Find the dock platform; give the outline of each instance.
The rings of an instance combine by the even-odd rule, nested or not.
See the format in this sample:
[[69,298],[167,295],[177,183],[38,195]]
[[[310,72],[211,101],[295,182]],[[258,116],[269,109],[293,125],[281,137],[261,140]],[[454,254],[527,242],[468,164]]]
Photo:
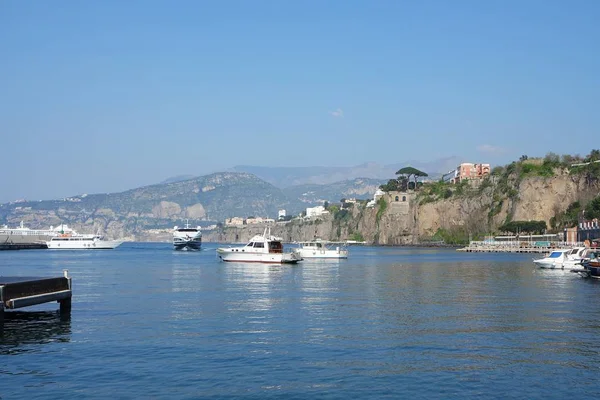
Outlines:
[[3,330],[4,320],[4,309],[15,309],[49,302],[56,301],[60,304],[60,311],[61,315],[70,313],[71,309],[72,289],[72,283],[67,271],[65,269],[63,277],[8,277],[0,276],[0,330]]

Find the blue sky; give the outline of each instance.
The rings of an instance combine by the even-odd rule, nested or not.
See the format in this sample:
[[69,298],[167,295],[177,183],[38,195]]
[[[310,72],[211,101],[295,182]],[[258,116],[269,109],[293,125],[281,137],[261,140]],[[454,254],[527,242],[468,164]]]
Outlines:
[[598,136],[600,93],[600,1],[507,0],[341,1],[65,1],[55,2],[7,0],[0,2],[0,149],[6,172],[0,179],[0,201],[58,198],[83,193],[114,192],[161,181],[179,174],[203,175],[241,164],[269,166],[350,166],[368,162],[388,164],[411,160],[428,161],[455,155],[467,161],[503,164],[524,155],[542,156],[551,151],[561,154],[588,154]]

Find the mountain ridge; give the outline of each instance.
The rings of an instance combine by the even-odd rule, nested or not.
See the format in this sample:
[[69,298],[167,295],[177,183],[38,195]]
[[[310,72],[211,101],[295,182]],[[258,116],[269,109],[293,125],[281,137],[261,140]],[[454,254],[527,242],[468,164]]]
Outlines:
[[315,185],[310,187],[310,195],[296,196],[307,192],[307,187],[301,187],[285,191],[247,172],[220,172],[193,178],[144,186],[115,193],[84,194],[56,200],[23,201],[0,204],[0,224],[14,226],[23,221],[30,228],[42,228],[65,223],[83,231],[107,233],[115,237],[130,236],[145,230],[171,227],[186,219],[207,224],[211,222],[223,222],[226,218],[256,216],[276,218],[279,209],[286,209],[289,215],[296,215],[307,207],[321,204],[325,201],[334,202],[353,193],[369,199],[383,181],[367,179],[358,179],[330,185]]

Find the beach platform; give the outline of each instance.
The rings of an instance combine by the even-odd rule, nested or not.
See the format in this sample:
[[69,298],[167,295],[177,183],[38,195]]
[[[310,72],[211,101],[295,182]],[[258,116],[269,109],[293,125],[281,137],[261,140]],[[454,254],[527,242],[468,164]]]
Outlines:
[[62,277],[8,277],[0,276],[0,330],[3,329],[5,309],[15,309],[55,301],[59,302],[61,315],[65,315],[70,314],[71,309],[72,289],[72,283],[67,271],[65,270]]

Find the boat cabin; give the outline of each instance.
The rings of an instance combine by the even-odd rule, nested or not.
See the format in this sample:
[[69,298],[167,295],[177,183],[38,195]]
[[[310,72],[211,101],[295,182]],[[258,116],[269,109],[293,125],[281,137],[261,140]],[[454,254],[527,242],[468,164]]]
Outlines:
[[248,243],[245,247],[247,248],[251,248],[255,251],[259,250],[261,253],[260,249],[265,249],[265,243],[267,250],[266,252],[271,253],[283,253],[283,246],[281,242],[273,240],[269,240],[267,241],[252,241]]

